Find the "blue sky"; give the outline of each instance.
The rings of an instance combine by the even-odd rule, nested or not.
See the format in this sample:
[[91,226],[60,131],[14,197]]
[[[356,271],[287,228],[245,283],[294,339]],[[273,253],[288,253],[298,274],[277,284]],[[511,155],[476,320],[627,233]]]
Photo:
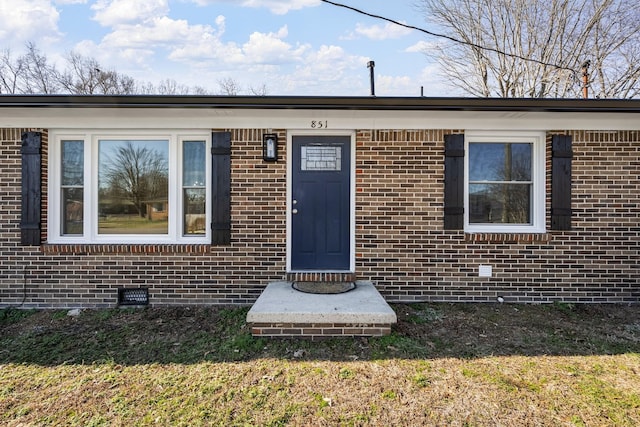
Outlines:
[[[213,92],[218,91],[220,80],[231,78],[239,84],[242,92],[265,86],[269,95],[332,95],[367,96],[370,90],[367,61],[375,60],[376,96],[418,96],[422,85],[427,96],[452,95],[438,75],[437,66],[429,61],[423,52],[426,46],[437,41],[419,33],[316,0],[0,0],[0,46],[16,54],[23,52],[26,42],[34,42],[52,61],[61,63],[65,54],[71,51],[96,58],[105,68],[114,69],[142,81],[156,84],[163,79],[172,79],[183,85],[204,87]],[[339,2],[416,26],[427,26],[424,17],[415,7],[416,0],[344,0]]]

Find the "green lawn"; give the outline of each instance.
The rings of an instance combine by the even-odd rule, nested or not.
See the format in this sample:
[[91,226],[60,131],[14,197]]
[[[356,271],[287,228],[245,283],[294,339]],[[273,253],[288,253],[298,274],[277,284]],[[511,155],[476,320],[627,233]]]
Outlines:
[[101,234],[166,234],[168,231],[168,220],[160,220],[152,221],[137,214],[131,215],[110,215],[105,217],[101,217],[98,224],[99,232]]

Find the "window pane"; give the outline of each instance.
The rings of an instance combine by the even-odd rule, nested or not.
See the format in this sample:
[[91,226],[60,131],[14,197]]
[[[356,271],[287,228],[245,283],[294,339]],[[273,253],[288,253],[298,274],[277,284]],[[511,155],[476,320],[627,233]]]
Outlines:
[[63,186],[83,186],[84,164],[84,141],[62,141],[62,173],[61,182]]
[[531,224],[531,184],[469,184],[469,222],[477,224],[488,223],[517,224]]
[[469,181],[531,181],[532,153],[532,144],[526,143],[469,143]]
[[206,232],[205,224],[206,218],[206,193],[205,189],[206,181],[206,168],[205,145],[205,141],[184,141],[183,146],[183,209],[184,214],[183,221],[183,235],[204,235]]
[[82,188],[62,188],[62,210],[63,208],[62,217],[62,234],[67,235],[83,235],[83,220],[84,192]]
[[206,167],[205,145],[204,141],[185,141],[183,144],[183,187],[204,187],[206,180]]
[[98,230],[99,234],[168,234],[168,150],[169,144],[167,140],[99,140],[99,159]]
[[202,235],[206,233],[206,216],[205,212],[206,200],[206,192],[204,188],[195,189],[194,187],[189,189],[184,189],[184,197],[183,201],[184,211],[184,220],[183,229],[185,235]]
[[304,171],[341,171],[341,146],[302,146],[301,155],[301,169]]

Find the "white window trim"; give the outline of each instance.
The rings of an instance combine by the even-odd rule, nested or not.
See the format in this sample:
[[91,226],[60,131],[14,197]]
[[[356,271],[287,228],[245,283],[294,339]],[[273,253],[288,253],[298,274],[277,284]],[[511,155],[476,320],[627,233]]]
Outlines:
[[[60,130],[50,131],[50,139],[48,173],[48,242],[54,244],[196,244],[211,243],[211,229],[207,227],[204,235],[189,236],[182,233],[183,208],[182,203],[182,141],[205,141],[205,153],[211,153],[211,131],[180,130],[154,131],[128,130]],[[168,233],[161,235],[138,234],[124,235],[98,235],[98,141],[102,139],[165,139],[169,141],[169,206],[177,206],[169,211],[169,220]],[[83,235],[62,235],[61,220],[61,144],[62,140],[84,140],[84,207],[83,214],[84,220]],[[211,157],[206,155],[206,224],[210,224],[212,208],[211,201]]]
[[[545,177],[545,167],[546,163],[545,154],[546,134],[542,132],[526,132],[522,131],[516,132],[492,131],[465,131],[464,185],[464,231],[471,233],[546,233],[545,204],[546,196]],[[469,224],[469,217],[469,147],[470,142],[488,143],[492,142],[499,143],[531,143],[533,148],[532,159],[532,210],[531,215],[532,223],[527,225],[493,224]]]

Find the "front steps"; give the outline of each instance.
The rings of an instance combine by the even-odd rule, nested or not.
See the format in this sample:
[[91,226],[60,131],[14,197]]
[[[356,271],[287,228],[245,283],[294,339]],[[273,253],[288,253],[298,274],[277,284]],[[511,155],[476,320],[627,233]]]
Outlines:
[[348,292],[337,294],[314,294],[301,292],[294,289],[291,282],[282,281],[270,283],[247,314],[247,321],[254,336],[271,337],[306,337],[311,338],[357,336],[380,336],[390,334],[392,325],[397,322],[396,314],[370,281],[356,281],[356,288]]

